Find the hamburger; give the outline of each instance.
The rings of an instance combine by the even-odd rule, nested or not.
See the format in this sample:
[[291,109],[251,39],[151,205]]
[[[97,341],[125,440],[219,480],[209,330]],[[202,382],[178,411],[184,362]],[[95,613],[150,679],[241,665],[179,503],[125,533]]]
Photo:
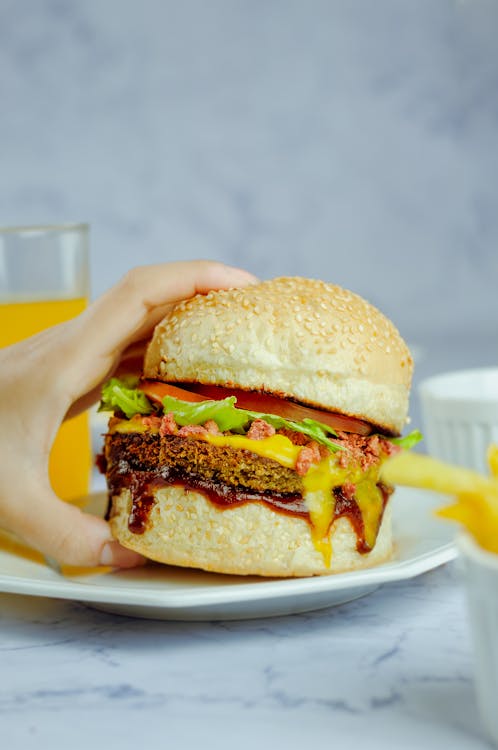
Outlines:
[[381,464],[392,454],[413,443],[419,435],[399,437],[406,422],[413,365],[410,352],[394,325],[378,310],[359,296],[332,284],[303,278],[278,278],[243,288],[210,292],[179,303],[156,327],[145,356],[142,379],[111,379],[103,388],[101,409],[113,411],[106,434],[102,464],[109,488],[108,518],[113,535],[123,545],[161,563],[232,574],[283,577],[321,575],[360,569],[389,560],[393,553],[390,500],[393,489],[381,480]]

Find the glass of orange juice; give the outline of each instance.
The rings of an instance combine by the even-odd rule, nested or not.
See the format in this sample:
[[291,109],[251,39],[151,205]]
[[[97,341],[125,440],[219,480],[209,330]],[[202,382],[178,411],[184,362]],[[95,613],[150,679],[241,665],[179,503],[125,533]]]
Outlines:
[[[77,316],[87,305],[89,294],[88,224],[0,228],[0,349],[37,333],[43,329]],[[50,455],[50,479],[55,492],[64,500],[74,500],[88,493],[92,460],[89,418],[85,413],[64,422],[58,433]]]

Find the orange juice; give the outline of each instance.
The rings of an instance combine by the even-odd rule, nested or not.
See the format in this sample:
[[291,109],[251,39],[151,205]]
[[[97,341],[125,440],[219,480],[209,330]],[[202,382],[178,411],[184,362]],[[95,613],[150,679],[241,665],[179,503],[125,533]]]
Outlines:
[[[88,493],[91,463],[91,445],[88,414],[84,413],[64,422],[58,433],[50,455],[50,479],[55,492],[63,499],[71,500]],[[76,316],[86,307],[87,302],[86,298],[0,303],[0,348],[13,344],[46,328]]]

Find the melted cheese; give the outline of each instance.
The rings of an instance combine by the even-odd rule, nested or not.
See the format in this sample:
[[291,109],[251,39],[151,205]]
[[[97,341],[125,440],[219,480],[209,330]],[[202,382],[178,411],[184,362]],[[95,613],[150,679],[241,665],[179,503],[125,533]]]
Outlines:
[[160,429],[145,425],[141,420],[137,420],[133,419],[127,420],[123,419],[118,421],[112,421],[109,426],[108,430],[109,434],[118,433],[143,433],[147,432],[151,434],[158,434]]
[[374,465],[365,472],[358,467],[350,467],[344,469],[337,466],[335,456],[331,455],[322,460],[318,465],[312,466],[303,478],[304,491],[303,496],[309,511],[312,525],[312,536],[315,548],[322,553],[325,563],[329,567],[332,554],[332,548],[330,536],[330,528],[334,519],[335,511],[335,500],[333,489],[347,483],[355,484],[355,499],[360,510],[364,526],[364,535],[366,544],[371,547],[375,544],[383,508],[383,500],[382,495],[377,485],[379,479],[380,467]]
[[364,535],[366,544],[372,549],[376,541],[383,509],[383,497],[381,492],[377,485],[378,475],[375,480],[367,479],[358,483],[355,490],[355,498],[362,516],[364,527]]
[[250,439],[243,436],[234,435],[229,436],[208,434],[200,437],[216,447],[230,447],[236,449],[245,449],[262,457],[269,458],[288,468],[295,468],[297,460],[301,447],[293,444],[288,438],[283,435],[276,435],[258,440]]
[[335,511],[335,499],[332,491],[334,487],[343,483],[346,472],[338,468],[334,456],[330,455],[316,465],[312,465],[303,478],[304,491],[303,496],[310,515],[312,537],[315,548],[322,554],[326,567],[330,566],[332,551],[329,530],[333,520]]
[[[383,507],[383,497],[377,485],[379,480],[380,466],[373,466],[365,472],[356,466],[342,468],[337,465],[336,454],[330,454],[318,464],[312,465],[303,478],[303,497],[310,515],[312,539],[315,547],[323,556],[326,566],[330,566],[332,551],[330,536],[330,529],[334,519],[335,505],[334,488],[349,483],[356,485],[355,498],[363,518],[365,542],[370,548],[375,544]],[[228,447],[247,450],[260,456],[274,460],[284,467],[294,469],[302,446],[295,446],[285,435],[275,435],[259,440],[253,440],[241,435],[208,435],[195,435],[194,439],[201,439],[217,447]],[[157,432],[158,430],[144,425],[141,421],[131,419],[113,423],[109,431],[126,433],[137,432]]]

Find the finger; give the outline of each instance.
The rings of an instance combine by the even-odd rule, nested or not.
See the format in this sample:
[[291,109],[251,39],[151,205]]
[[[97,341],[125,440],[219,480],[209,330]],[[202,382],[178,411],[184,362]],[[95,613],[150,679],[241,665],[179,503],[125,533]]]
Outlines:
[[[116,366],[109,371],[102,379],[105,380],[112,376],[120,377],[126,375],[133,375],[138,377],[142,375],[145,350],[149,340],[131,344],[122,355]],[[66,420],[71,418],[87,410],[100,400],[102,390],[100,382],[96,387],[76,400],[69,409],[64,418]]]
[[[95,317],[111,323],[110,329],[111,341],[123,349],[132,342],[145,338],[147,331],[157,324],[172,307],[180,301],[191,297],[198,293],[206,293],[212,289],[225,289],[237,286],[242,286],[255,282],[255,277],[247,272],[240,269],[209,261],[194,261],[136,267],[126,274],[120,282],[97,301],[87,312]],[[100,341],[104,342],[103,334]]]
[[112,538],[109,526],[104,520],[83,512],[79,508],[61,501],[50,491],[38,492],[36,499],[18,505],[15,512],[6,517],[5,521],[8,529],[15,533],[32,546],[44,554],[53,558],[60,564],[76,566],[97,566],[102,565],[127,568],[142,564],[144,560],[142,556],[123,547]]
[[255,277],[245,271],[209,261],[196,261],[144,266],[133,269],[115,286],[95,302],[75,320],[65,356],[73,379],[74,399],[91,390],[116,366],[122,352],[133,342],[145,338],[173,305],[198,293],[205,293],[212,289],[224,289],[254,283]]

